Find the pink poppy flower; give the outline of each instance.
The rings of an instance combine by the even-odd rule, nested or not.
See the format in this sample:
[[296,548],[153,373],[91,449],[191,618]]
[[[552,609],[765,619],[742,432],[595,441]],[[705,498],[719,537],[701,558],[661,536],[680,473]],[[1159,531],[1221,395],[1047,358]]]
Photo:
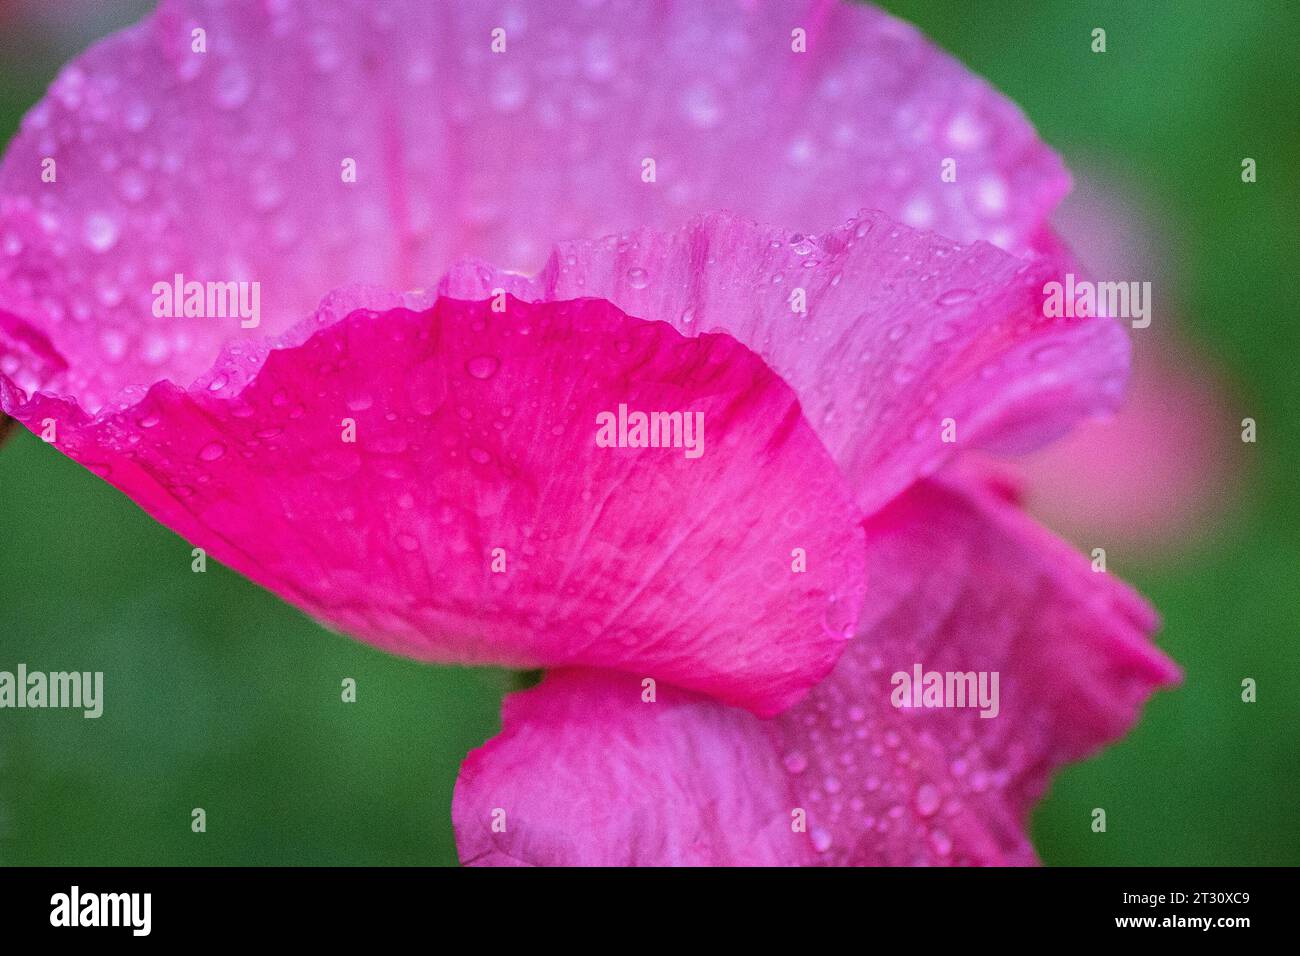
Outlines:
[[[981,480],[949,465],[956,450],[1033,448],[1120,400],[1128,345],[1116,322],[1044,318],[1041,288],[1062,269],[1044,219],[1069,186],[1063,167],[1014,107],[906,26],[870,9],[829,3],[637,4],[226,3],[172,0],[142,24],[96,46],[63,71],[9,148],[0,171],[0,409],[103,477],[192,543],[335,628],[414,658],[552,669],[542,686],[507,702],[503,734],[468,759],[452,809],[463,860],[501,862],[1019,862],[1030,858],[1022,821],[1053,767],[1122,734],[1148,693],[1176,674],[1147,641],[1155,617],[1124,585],[1091,572]],[[888,678],[909,666],[1001,676],[998,716],[893,707]],[[631,438],[636,413],[659,413],[663,448]]]
[[1221,368],[1182,332],[1185,312],[1177,297],[1186,279],[1169,266],[1179,260],[1162,249],[1169,242],[1153,228],[1158,215],[1142,201],[1143,190],[1095,160],[1080,178],[1081,184],[1055,217],[1057,228],[1094,275],[1151,281],[1155,299],[1150,327],[1133,333],[1133,371],[1122,410],[1108,420],[1085,423],[1062,439],[1021,460],[1027,507],[1051,526],[1088,548],[1103,546],[1126,555],[1168,559],[1187,550],[1220,525],[1231,510],[1241,462],[1232,452],[1241,426]]

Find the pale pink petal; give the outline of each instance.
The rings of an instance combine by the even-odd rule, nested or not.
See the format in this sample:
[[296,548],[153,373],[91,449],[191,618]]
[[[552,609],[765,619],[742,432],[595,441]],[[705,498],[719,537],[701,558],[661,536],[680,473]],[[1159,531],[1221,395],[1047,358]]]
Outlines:
[[1114,409],[1123,394],[1129,347],[1124,330],[1112,319],[1048,319],[1044,314],[1044,284],[1062,278],[1068,260],[1042,258],[1028,263],[985,244],[963,245],[900,225],[875,212],[819,237],[798,235],[726,214],[706,215],[671,233],[644,229],[606,240],[560,243],[539,275],[530,279],[470,261],[457,264],[440,287],[446,295],[478,299],[501,287],[524,299],[548,301],[591,295],[607,298],[629,313],[671,323],[685,334],[724,329],[761,354],[798,393],[805,413],[853,486],[864,512],[872,512],[921,476],[933,473],[961,447],[1020,452],[1057,437],[1082,418]]
[[1027,507],[1050,526],[1088,549],[1099,546],[1124,555],[1167,555],[1184,550],[1221,525],[1237,504],[1234,486],[1240,481],[1241,457],[1232,452],[1239,435],[1241,415],[1231,410],[1220,371],[1204,356],[1176,338],[1176,333],[1151,331],[1135,336],[1133,375],[1123,408],[1109,419],[1084,423],[1060,440],[1018,461],[1024,476]]
[[549,672],[540,688],[508,696],[504,704],[502,734],[466,759],[455,789],[452,812],[461,861],[476,865],[544,864],[549,865],[777,865],[814,860],[806,836],[791,830],[793,799],[790,784],[766,738],[764,725],[747,713],[664,686],[656,690],[654,703],[641,702],[646,692],[638,679],[590,671]]
[[[780,726],[778,748],[786,761],[806,761],[802,794],[825,833],[825,862],[859,864],[962,863],[1026,863],[1035,858],[1025,832],[1029,812],[1059,765],[1085,757],[1125,733],[1152,690],[1177,680],[1178,670],[1148,641],[1158,622],[1150,606],[1116,578],[1093,572],[1088,561],[1035,524],[994,489],[944,480],[922,483],[868,523],[868,576],[874,597],[855,642],[834,672]],[[890,704],[894,673],[911,671],[918,662],[926,672],[999,672],[998,716],[982,718],[977,709],[896,709]]]
[[[186,385],[211,365],[223,343],[282,333],[314,308],[324,291],[358,281],[401,290],[430,284],[459,256],[473,255],[520,270],[538,267],[554,242],[641,227],[672,229],[694,214],[721,208],[804,232],[825,232],[866,206],[961,240],[986,239],[1017,251],[1027,247],[1068,185],[1068,176],[1015,107],[905,24],[860,4],[766,0],[520,4],[399,2],[225,3],[214,0],[165,0],[154,17],[89,51],[63,71],[45,99],[27,116],[0,169],[0,306],[42,327],[70,365],[68,388],[94,412],[126,387],[167,379]],[[244,331],[229,322],[155,318],[152,286],[179,273],[198,281],[258,280],[262,293],[261,327]],[[796,28],[807,33],[807,53],[791,50]],[[941,180],[943,159],[956,161],[956,181]],[[656,160],[655,182],[642,181],[646,158]],[[505,53],[491,52],[496,28],[504,30]],[[46,159],[56,162],[56,181],[42,181]],[[353,161],[357,181],[343,181]]]
[[[1020,110],[911,26],[863,3],[822,0],[673,0],[656,4],[627,0],[598,4],[548,0],[506,12],[494,4],[461,4],[455,26],[461,54],[454,77],[438,71],[432,85],[448,81],[465,120],[459,128],[463,153],[474,161],[462,183],[476,203],[472,254],[523,270],[539,266],[552,240],[616,233],[637,226],[673,228],[695,213],[723,209],[806,233],[824,233],[869,206],[908,224],[964,241],[983,239],[1022,253],[1071,183],[1059,157],[1041,142]],[[503,27],[510,42],[506,54],[490,55],[487,40],[493,27]],[[654,182],[645,182],[646,160],[654,160]],[[944,161],[950,159],[952,175],[944,180]]]
[[[46,418],[57,422],[57,448],[99,474],[193,544],[327,622],[393,651],[424,659],[539,666],[583,665],[648,674],[766,714],[785,708],[831,668],[855,624],[862,597],[862,534],[848,489],[804,419],[790,389],[750,352],[725,335],[684,338],[666,325],[631,319],[601,300],[532,305],[508,299],[506,311],[441,298],[430,311],[355,312],[338,320],[326,305],[323,327],[302,344],[272,351],[249,382],[239,354],[187,391],[163,381],[137,402],[90,418],[73,402],[39,394],[27,402],[10,384],[0,387],[1,409],[37,431]],[[597,416],[622,404],[633,410],[703,414],[702,455],[688,458],[686,448],[597,448]],[[806,554],[806,572],[793,572],[795,549]],[[505,573],[492,570],[497,548],[504,554]],[[355,422],[355,442],[345,441],[347,422]]]
[[[1148,641],[1156,617],[1138,596],[1034,525],[995,490],[946,477],[921,483],[868,522],[867,573],[873,595],[859,633],[831,676],[791,710],[771,721],[659,692],[658,703],[643,703],[636,681],[572,674],[511,698],[503,714],[503,733],[470,755],[458,784],[452,810],[462,859],[494,863],[502,856],[533,863],[800,863],[812,858],[827,864],[1025,864],[1036,859],[1026,836],[1027,816],[1058,766],[1086,756],[1124,733],[1153,689],[1177,680],[1177,669]],[[896,709],[891,703],[892,675],[920,664],[925,671],[999,672],[998,714],[984,719],[977,709]],[[492,832],[492,813],[506,813],[506,832]],[[806,813],[806,833],[792,829],[799,809]]]

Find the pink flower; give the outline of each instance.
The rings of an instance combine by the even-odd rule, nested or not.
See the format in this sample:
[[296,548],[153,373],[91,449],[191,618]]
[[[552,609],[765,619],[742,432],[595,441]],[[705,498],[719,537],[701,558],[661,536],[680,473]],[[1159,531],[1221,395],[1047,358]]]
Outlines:
[[1153,227],[1158,215],[1142,202],[1143,190],[1094,161],[1082,179],[1083,187],[1064,204],[1056,218],[1060,231],[1095,276],[1152,281],[1157,294],[1150,328],[1133,332],[1133,371],[1124,407],[1112,419],[1085,423],[1063,439],[1035,452],[1022,461],[1027,507],[1054,527],[1088,549],[1103,545],[1113,553],[1165,559],[1183,552],[1221,523],[1237,498],[1231,444],[1239,439],[1241,414],[1235,414],[1221,368],[1182,334],[1183,313],[1176,296],[1188,280],[1165,265],[1179,261],[1162,250],[1167,243]]
[[[0,170],[0,408],[120,489],[186,539],[327,623],[387,649],[419,658],[554,669],[540,687],[507,702],[502,735],[469,757],[452,810],[465,860],[557,863],[1026,861],[1023,817],[1053,768],[1121,734],[1150,690],[1176,674],[1147,642],[1154,615],[1120,583],[1095,574],[952,458],[955,450],[1033,448],[1119,401],[1128,345],[1116,322],[1044,318],[1042,288],[1061,266],[1043,225],[1069,179],[1017,110],[906,26],[869,9],[825,3],[435,5],[424,3],[229,4],[176,0],[66,68],[10,147]],[[1001,675],[999,716],[893,707],[889,680],[910,667]],[[603,447],[597,424],[629,410],[702,417],[699,447]]]

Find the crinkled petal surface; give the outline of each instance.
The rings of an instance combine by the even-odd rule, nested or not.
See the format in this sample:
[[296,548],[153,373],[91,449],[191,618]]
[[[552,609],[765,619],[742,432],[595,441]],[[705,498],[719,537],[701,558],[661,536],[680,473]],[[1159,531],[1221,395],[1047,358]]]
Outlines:
[[[756,356],[727,335],[684,338],[667,325],[629,318],[601,300],[532,304],[507,299],[500,314],[490,304],[439,299],[430,310],[357,311],[327,323],[301,344],[272,351],[249,383],[235,390],[243,358],[188,390],[161,382],[136,404],[90,419],[75,403],[38,393],[31,401],[0,381],[0,408],[37,431],[52,418],[59,448],[132,497],[148,512],[214,556],[328,622],[382,646],[418,658],[531,666],[577,665],[618,669],[691,688],[764,714],[782,709],[830,670],[855,625],[863,594],[863,535],[850,494],[786,385]],[[596,447],[598,414],[632,410],[678,413],[702,420],[701,455],[687,456],[686,431],[664,433],[680,447]],[[807,572],[792,573],[792,550],[807,555]]]
[[[464,862],[545,864],[806,863],[865,865],[1034,863],[1025,830],[1028,814],[1058,765],[1082,758],[1125,731],[1152,690],[1177,679],[1177,669],[1147,640],[1156,623],[1151,609],[1133,592],[1039,529],[1000,494],[965,479],[946,477],[920,483],[867,523],[868,574],[874,593],[858,634],[831,676],[788,712],[770,722],[660,687],[655,703],[646,703],[635,680],[594,673],[551,675],[538,687],[507,699],[501,734],[468,756],[456,788],[452,814]],[[917,663],[926,671],[999,673],[998,713],[986,719],[978,709],[894,708],[894,673],[911,673]]]
[[[429,284],[466,254],[515,269],[535,270],[556,241],[646,227],[672,230],[696,213],[722,209],[808,233],[829,230],[866,205],[962,241],[987,239],[1017,251],[1027,246],[1069,183],[1063,169],[1015,107],[908,26],[863,5],[779,0],[503,4],[406,0],[275,3],[164,0],[155,16],[89,50],[60,74],[47,97],[27,116],[0,169],[0,308],[45,331],[70,367],[63,387],[92,412],[129,385],[193,381],[231,338],[281,333],[312,312],[324,292],[356,282],[401,290]],[[179,273],[198,281],[259,281],[262,289],[262,329],[153,317],[151,288]],[[944,157],[959,163],[955,183],[939,178]],[[495,29],[504,30],[505,52],[492,53]],[[794,52],[796,29],[806,33],[806,52]],[[646,159],[656,163],[654,182],[643,181]]]
[[904,227],[875,212],[817,238],[794,234],[727,214],[706,215],[669,234],[649,229],[603,240],[560,243],[536,278],[517,276],[474,262],[457,263],[440,287],[445,294],[476,299],[502,287],[523,298],[547,301],[591,294],[611,300],[630,313],[671,323],[685,334],[723,329],[760,353],[799,394],[805,413],[851,482],[865,512],[874,511],[916,479],[936,471],[961,446],[1003,451],[1033,448],[1058,436],[1079,420],[1114,408],[1121,400],[1128,366],[1128,341],[1122,328],[1110,318],[1046,319],[1043,292],[1046,282],[1062,279],[1069,260],[1059,257],[1023,261],[982,242],[967,246]]

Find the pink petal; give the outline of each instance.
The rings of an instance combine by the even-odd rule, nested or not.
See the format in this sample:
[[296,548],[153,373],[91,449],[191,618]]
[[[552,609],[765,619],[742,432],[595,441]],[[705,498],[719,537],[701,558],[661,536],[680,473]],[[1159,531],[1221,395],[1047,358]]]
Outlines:
[[[831,676],[791,710],[770,722],[659,689],[658,703],[643,703],[635,680],[567,674],[507,700],[502,734],[469,756],[455,792],[453,815],[462,860],[543,863],[802,863],[811,858],[830,864],[1021,864],[1035,861],[1024,824],[1055,768],[1086,756],[1123,734],[1152,690],[1177,680],[1177,669],[1146,639],[1157,622],[1141,598],[1042,531],[993,490],[948,478],[920,483],[868,523],[868,577],[875,597],[852,645]],[[895,709],[890,702],[894,672],[935,671],[999,671],[999,715],[983,719],[975,709]],[[506,833],[492,832],[492,813],[499,808],[507,815]],[[792,813],[806,811],[807,833],[792,833]]]
[[[650,675],[767,714],[787,706],[832,667],[854,625],[862,599],[862,534],[849,493],[786,386],[757,357],[726,335],[683,338],[666,325],[631,319],[600,300],[532,305],[512,300],[502,315],[483,304],[440,299],[430,311],[357,312],[338,320],[325,308],[322,328],[300,345],[273,350],[248,384],[242,380],[244,356],[236,356],[188,391],[163,381],[138,402],[91,419],[73,402],[39,394],[28,402],[0,375],[0,409],[38,431],[44,418],[56,419],[58,449],[95,471],[192,543],[311,613],[384,648],[423,659],[539,666],[583,665]],[[596,448],[597,415],[624,403],[634,410],[703,413],[704,453],[690,459],[683,448]],[[806,551],[807,573],[792,573],[792,550]],[[505,549],[506,573],[491,572],[495,548]],[[355,420],[356,443],[343,441],[345,420]]]
[[638,679],[592,671],[550,672],[538,689],[510,695],[504,703],[502,735],[469,755],[462,768],[452,803],[459,855],[466,864],[629,865],[778,865],[797,860],[813,862],[806,838],[790,830],[790,809],[794,803],[789,783],[765,737],[764,725],[748,714],[665,686],[656,691],[656,703],[641,703],[642,685]]
[[1231,410],[1220,370],[1171,332],[1150,331],[1135,338],[1133,378],[1122,411],[1107,420],[1084,423],[1062,439],[1018,461],[1026,482],[1026,498],[1029,509],[1056,530],[1089,549],[1099,546],[1126,554],[1178,553],[1210,534],[1230,516],[1238,498],[1233,487],[1241,481],[1241,457],[1233,452],[1242,417]]
[[[430,283],[463,254],[526,270],[538,267],[554,241],[639,227],[673,229],[695,213],[722,208],[806,233],[827,231],[866,206],[963,241],[983,238],[1021,252],[1069,185],[1064,170],[1017,109],[908,26],[862,5],[774,0],[530,4],[514,6],[404,2],[222,3],[215,0],[166,0],[146,22],[91,49],[62,72],[46,99],[28,115],[0,170],[0,307],[41,327],[71,366],[67,388],[94,412],[127,386],[191,381],[210,366],[224,343],[282,333],[314,308],[324,290],[359,281],[402,290]],[[263,292],[261,329],[241,331],[230,322],[154,319],[151,286],[178,273],[199,281],[259,280]],[[794,29],[807,30],[808,52],[791,52]],[[491,53],[492,30],[505,30],[507,53]],[[958,162],[956,182],[940,181],[945,157]],[[56,182],[40,179],[46,158],[57,162]],[[641,179],[647,156],[658,164],[654,183]],[[356,162],[356,183],[342,181],[344,161]],[[205,30],[206,53],[192,50],[197,29]]]
[[[1081,419],[1113,409],[1122,397],[1129,356],[1125,331],[1112,319],[1045,319],[1043,285],[1062,278],[1067,259],[1023,261],[985,244],[966,246],[898,225],[876,212],[820,237],[801,236],[725,214],[708,214],[669,234],[645,228],[614,239],[559,243],[541,274],[529,279],[470,261],[459,263],[439,287],[446,295],[480,299],[499,286],[524,299],[548,301],[593,294],[610,300],[629,313],[671,323],[685,334],[723,329],[762,355],[799,394],[805,413],[853,486],[864,512],[871,512],[966,446],[1018,452],[1052,440]],[[792,297],[797,289],[806,296],[807,314],[794,311]],[[944,441],[948,418],[956,441]]]
[[[1092,572],[1089,562],[1027,518],[995,490],[946,480],[922,483],[868,523],[868,574],[876,597],[853,645],[835,672],[780,726],[778,750],[807,759],[803,794],[829,838],[825,862],[856,864],[958,863],[997,864],[1032,862],[1033,852],[1024,831],[1029,811],[1048,786],[1052,771],[1122,736],[1153,689],[1177,681],[1178,671],[1147,639],[1158,624],[1153,610],[1129,588],[1109,575]],[[894,673],[911,672],[918,662],[926,671],[999,672],[998,716],[984,719],[976,709],[894,709],[889,700]],[[862,827],[867,816],[875,820],[873,835]],[[834,776],[843,782],[838,792],[827,782]]]
[[[862,3],[819,0],[745,0],[584,3],[551,0],[522,7],[514,22],[491,5],[467,6],[455,28],[463,50],[453,95],[471,121],[460,128],[463,154],[473,160],[467,186],[480,203],[474,238],[485,248],[464,251],[520,269],[537,268],[553,240],[614,233],[638,226],[672,229],[694,213],[723,209],[806,233],[826,232],[867,206],[958,240],[984,239],[1021,253],[1071,184],[1059,158],[1040,141],[1019,109],[910,26]],[[503,25],[513,44],[496,58],[487,52],[487,36]],[[941,180],[943,160],[955,160],[956,182]],[[793,53],[795,29],[806,32],[807,52]],[[645,159],[655,160],[655,182],[642,181]]]

